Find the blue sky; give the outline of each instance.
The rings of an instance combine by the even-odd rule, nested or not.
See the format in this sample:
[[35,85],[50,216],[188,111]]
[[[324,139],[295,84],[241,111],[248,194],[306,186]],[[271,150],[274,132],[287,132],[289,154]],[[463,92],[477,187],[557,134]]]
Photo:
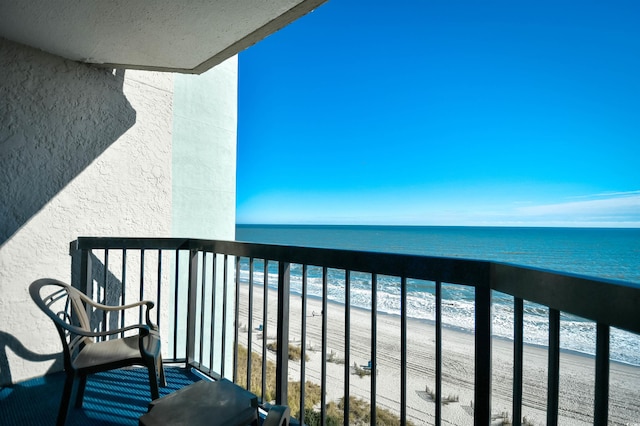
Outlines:
[[452,0],[365,2],[353,0],[331,0],[320,8],[239,54],[239,88],[237,202],[237,223],[548,226],[640,227],[640,1],[460,1]]

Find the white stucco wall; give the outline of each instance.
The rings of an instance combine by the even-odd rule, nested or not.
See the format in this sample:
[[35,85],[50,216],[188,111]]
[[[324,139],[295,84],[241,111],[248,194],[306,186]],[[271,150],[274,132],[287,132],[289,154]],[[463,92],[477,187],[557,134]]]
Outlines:
[[[28,293],[29,284],[39,278],[50,277],[71,283],[72,271],[69,243],[79,236],[172,237],[234,239],[237,103],[237,58],[233,58],[200,76],[176,76],[172,74],[137,71],[114,71],[94,68],[0,39],[0,385],[23,380],[61,369],[60,342],[52,322],[33,305]],[[120,262],[115,254],[109,261],[110,266]],[[126,274],[139,275],[133,266]],[[114,279],[120,279],[115,266]]]
[[235,239],[236,175],[238,59],[234,56],[202,75],[175,75],[173,130],[173,187],[172,236],[206,239]]
[[172,175],[172,124],[173,74],[130,71],[116,73],[79,64],[0,39],[0,232],[0,349],[0,384],[20,381],[59,368],[60,342],[52,323],[38,310],[29,297],[28,285],[37,278],[51,277],[71,282],[70,242],[80,236],[144,236],[165,237],[171,235]]
[[[201,75],[176,75],[174,85],[173,146],[173,176],[172,237],[235,240],[237,110],[238,60],[235,56]],[[223,259],[219,257],[217,262],[218,301],[215,323],[218,328],[222,323],[222,285]],[[226,348],[232,347],[234,312],[229,308],[227,316]],[[214,369],[221,372],[221,361],[217,355],[221,353],[221,333],[218,329],[214,347]],[[228,376],[232,371],[232,351],[227,351],[225,372]],[[233,282],[229,284],[227,303],[233,302],[234,289]],[[186,323],[182,322],[178,324],[179,335],[186,333]],[[234,260],[229,259],[229,271],[234,267]],[[209,360],[209,351],[205,348],[204,359]],[[205,312],[205,324],[211,320]],[[180,302],[186,304],[186,297]],[[188,270],[183,264],[183,272]],[[200,336],[198,329],[196,339]]]

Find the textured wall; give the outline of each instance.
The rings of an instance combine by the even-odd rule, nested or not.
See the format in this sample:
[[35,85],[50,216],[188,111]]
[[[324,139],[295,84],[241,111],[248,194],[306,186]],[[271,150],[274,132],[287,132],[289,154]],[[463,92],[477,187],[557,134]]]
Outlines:
[[236,172],[237,114],[237,91],[238,69],[237,57],[233,57],[203,75],[175,75],[173,134],[173,189],[172,236],[211,239],[233,240],[235,236]]
[[173,74],[128,71],[116,73],[75,63],[0,39],[0,384],[41,375],[51,368],[58,369],[60,343],[53,325],[35,306],[28,295],[28,285],[37,278],[50,277],[71,281],[69,242],[80,236],[169,236],[171,232],[171,154]]
[[[234,57],[201,75],[175,75],[173,130],[173,171],[172,236],[211,239],[233,240],[235,235],[236,165],[238,57]],[[226,345],[230,348],[233,338],[233,311],[227,310],[227,323],[229,327]],[[228,350],[225,371],[229,373],[233,371],[231,363],[232,352]],[[214,354],[221,353],[221,336],[214,341]],[[218,283],[222,283],[223,266],[220,258],[218,266]],[[218,314],[215,324],[222,324],[222,307],[215,309]],[[232,301],[234,292],[230,287],[227,300]],[[180,324],[178,332],[185,333],[185,324]],[[221,372],[219,361],[215,358],[214,365]],[[186,299],[182,299],[180,303],[186,303]]]

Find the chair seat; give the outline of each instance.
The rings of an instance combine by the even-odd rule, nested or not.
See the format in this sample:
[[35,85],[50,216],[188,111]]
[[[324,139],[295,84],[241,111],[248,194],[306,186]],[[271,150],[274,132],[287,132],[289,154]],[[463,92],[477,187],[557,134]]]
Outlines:
[[[131,336],[129,337],[121,338],[88,344],[83,348],[73,362],[74,368],[78,370],[87,369],[97,365],[117,365],[125,361],[138,360],[143,363],[139,347],[139,336]],[[160,348],[160,341],[154,333],[143,338],[144,344],[148,353],[157,355]]]

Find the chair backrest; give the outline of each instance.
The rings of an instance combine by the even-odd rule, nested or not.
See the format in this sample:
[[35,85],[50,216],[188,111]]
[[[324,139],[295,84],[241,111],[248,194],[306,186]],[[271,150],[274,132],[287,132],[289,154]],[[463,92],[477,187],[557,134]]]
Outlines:
[[73,359],[84,345],[92,343],[93,339],[81,333],[90,331],[90,323],[86,311],[86,307],[81,298],[78,290],[63,282],[53,279],[39,279],[31,284],[29,288],[30,296],[41,310],[52,319],[58,331],[63,345],[65,369],[71,368]]

